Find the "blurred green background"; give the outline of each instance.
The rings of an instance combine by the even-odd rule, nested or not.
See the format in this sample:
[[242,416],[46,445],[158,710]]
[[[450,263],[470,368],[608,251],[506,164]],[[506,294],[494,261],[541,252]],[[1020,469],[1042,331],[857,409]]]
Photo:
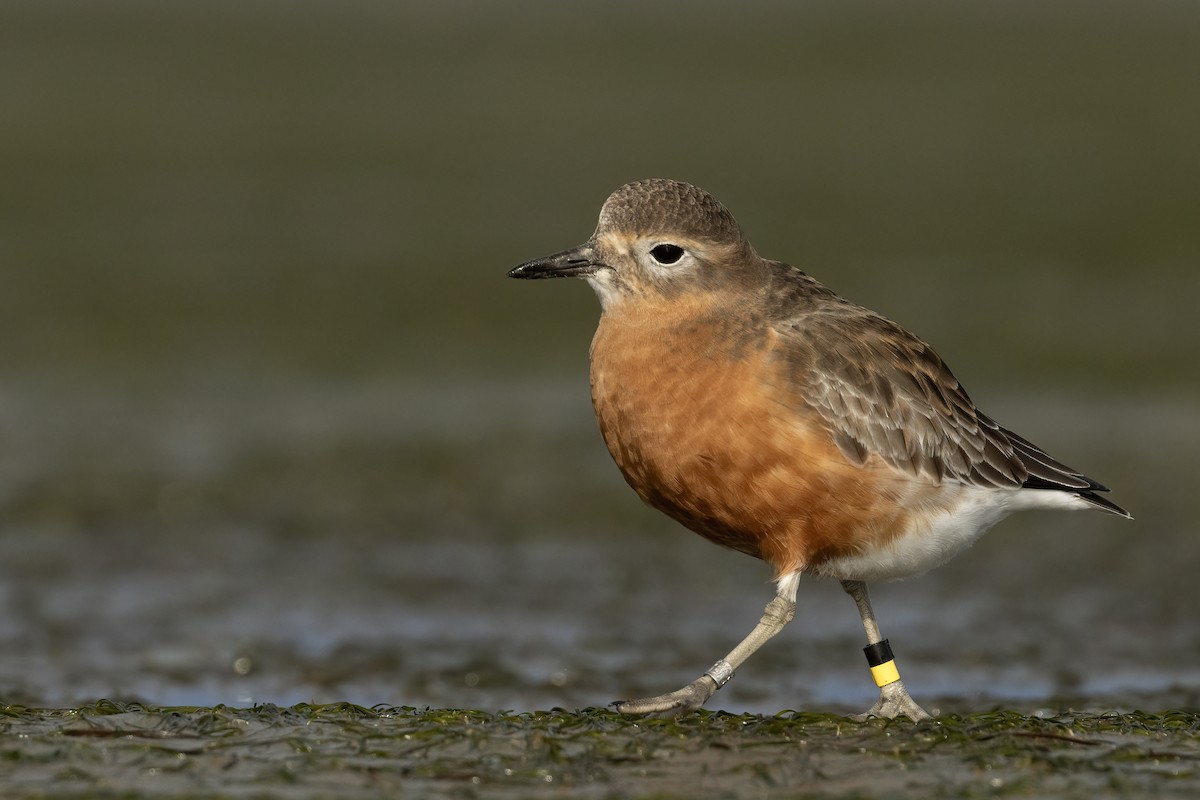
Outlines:
[[[1052,596],[1023,594],[1039,576],[1082,592],[1086,618],[1169,626],[1179,665],[1200,649],[1187,609],[1196,598],[1190,567],[1200,550],[1188,504],[1200,445],[1200,269],[1200,6],[1186,2],[699,2],[183,2],[8,0],[0,6],[0,509],[7,649],[29,659],[0,672],[0,688],[41,703],[114,693],[225,700],[224,688],[171,688],[159,660],[125,662],[112,655],[177,643],[169,664],[209,668],[180,631],[208,613],[221,665],[270,638],[279,611],[229,587],[261,581],[285,596],[340,595],[425,620],[454,607],[480,618],[521,593],[541,599],[484,629],[517,626],[568,590],[527,583],[572,572],[644,545],[659,559],[690,558],[693,573],[674,575],[683,643],[704,589],[746,599],[680,677],[709,664],[755,617],[769,593],[753,563],[686,537],[639,505],[606,460],[586,402],[586,349],[599,309],[586,286],[507,281],[509,266],[585,240],[607,193],[632,178],[671,176],[704,186],[730,207],[763,255],[796,263],[849,298],[883,312],[932,341],[987,412],[1112,486],[1140,520],[1130,529],[1098,516],[1032,517],[983,542],[945,582],[905,587],[935,605],[986,578],[996,585],[995,603],[1035,628]],[[451,691],[489,683],[470,646],[391,701],[486,703]],[[45,663],[70,659],[79,637],[92,637],[91,684],[71,690]],[[528,678],[547,693],[498,703],[509,708],[569,694],[575,663]],[[311,676],[237,697],[350,692]],[[448,567],[489,546],[511,554],[504,574]],[[639,558],[621,592],[632,615],[645,612],[629,588],[667,580]],[[835,597],[845,621],[836,644],[859,670],[853,607]],[[113,639],[112,621],[134,622],[155,605],[161,614],[140,639]],[[587,561],[543,559],[520,548],[575,541]],[[630,688],[627,676],[579,689],[581,704]],[[421,582],[413,542],[444,544],[419,553],[446,573]],[[187,575],[201,598],[162,609]],[[257,609],[240,629],[230,598]],[[106,590],[118,584],[137,588],[120,603]],[[321,663],[334,644],[303,649]],[[302,613],[296,631],[321,626]]]
[[733,209],[763,253],[805,266],[834,287],[915,327],[979,381],[1027,364],[1047,378],[1196,388],[1195,259],[1200,238],[1200,96],[1195,87],[1200,12],[1191,3],[673,3],[179,2],[18,2],[0,8],[2,242],[4,369],[173,374],[200,368],[354,375],[563,370],[579,360],[597,312],[587,290],[513,285],[500,279],[506,266],[586,238],[606,193],[629,179],[672,176],[707,187]]

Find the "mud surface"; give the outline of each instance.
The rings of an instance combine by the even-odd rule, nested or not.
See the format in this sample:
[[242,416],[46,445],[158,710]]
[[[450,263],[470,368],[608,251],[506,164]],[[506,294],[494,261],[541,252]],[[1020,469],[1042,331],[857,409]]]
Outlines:
[[[1200,329],[1196,323],[1200,114],[1200,5],[881,3],[572,5],[404,2],[12,2],[0,11],[0,519],[0,796],[352,796],[413,780],[427,796],[570,794],[585,796],[749,796],[810,793],[948,795],[1195,796],[1193,729],[1200,685],[1195,488],[1200,471]],[[762,564],[709,545],[642,506],[617,476],[595,430],[586,389],[586,348],[599,311],[581,284],[506,280],[510,266],[585,239],[609,190],[647,175],[693,180],[730,205],[763,255],[787,260],[932,341],[985,412],[1111,487],[1136,522],[1095,513],[1028,514],[1007,520],[956,561],[922,578],[872,588],[877,614],[913,696],[941,717],[929,726],[850,725],[843,718],[873,701],[855,607],[832,582],[802,581],[797,619],[710,702],[713,713],[674,723],[631,723],[588,708],[683,686],[751,628],[773,591]]]
[[493,714],[471,711],[316,706],[192,709],[104,704],[67,711],[12,709],[0,712],[0,754],[8,765],[5,783],[7,796],[36,797],[53,781],[52,797],[139,796],[375,797],[400,793],[432,798],[576,797],[580,798],[871,797],[1194,797],[1200,778],[1200,719],[1195,714],[1073,713],[1029,717],[1009,711],[947,717],[923,723],[855,723],[827,715],[786,712],[772,717],[702,713],[681,721],[633,721],[599,710]]

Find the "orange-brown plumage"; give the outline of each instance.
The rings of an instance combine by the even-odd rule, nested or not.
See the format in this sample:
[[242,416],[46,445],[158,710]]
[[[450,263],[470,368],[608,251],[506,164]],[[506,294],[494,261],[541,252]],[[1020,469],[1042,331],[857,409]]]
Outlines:
[[[617,704],[630,713],[679,711],[700,706],[750,654],[781,629],[794,613],[796,584],[801,573],[836,577],[856,601],[868,639],[868,659],[890,657],[872,612],[864,581],[915,575],[943,563],[1010,512],[1025,508],[1097,508],[1128,517],[1126,511],[1100,495],[1106,488],[983,415],[931,347],[897,324],[843,299],[797,268],[758,256],[727,209],[699,188],[675,181],[649,179],[622,186],[605,202],[596,231],[586,244],[519,266],[509,274],[525,278],[576,276],[587,278],[602,302],[601,320],[591,347],[592,398],[601,433],[622,475],[643,500],[710,540],[766,561],[775,571],[778,593],[751,634],[700,678],[675,693]],[[881,700],[867,713],[918,719],[928,716],[909,697],[893,666],[876,675]]]
[[719,323],[707,321],[728,318],[718,307],[722,298],[712,295],[687,303],[645,303],[627,311],[605,313],[592,344],[592,395],[601,433],[625,479],[644,501],[714,542],[765,560],[779,575],[816,566],[829,559],[884,545],[902,526],[905,511],[887,489],[889,468],[877,459],[869,467],[850,464],[825,431],[817,414],[797,402],[786,362],[778,356],[779,338],[769,327],[733,346]]

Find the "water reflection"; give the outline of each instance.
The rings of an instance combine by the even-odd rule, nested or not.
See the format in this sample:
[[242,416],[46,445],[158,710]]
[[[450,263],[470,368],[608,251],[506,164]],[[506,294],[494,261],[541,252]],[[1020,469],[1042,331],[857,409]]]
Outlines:
[[[659,690],[693,676],[727,648],[771,594],[766,567],[751,559],[714,547],[642,507],[616,476],[595,434],[584,390],[575,383],[478,387],[468,393],[461,382],[439,386],[307,387],[259,397],[132,397],[94,430],[102,397],[9,389],[7,426],[51,402],[60,415],[34,437],[37,452],[8,451],[23,471],[9,480],[9,525],[0,547],[4,624],[0,682],[9,701],[61,706],[103,697],[185,704],[326,701],[515,709],[593,705]],[[1030,514],[1007,521],[955,562],[922,578],[876,588],[877,607],[915,694],[973,708],[994,701],[1037,703],[1059,694],[1105,702],[1196,685],[1193,568],[1197,539],[1173,522],[1186,518],[1183,500],[1168,501],[1134,481],[1116,482],[1121,500],[1141,511],[1137,531],[1099,514]],[[768,712],[791,707],[851,710],[871,699],[854,609],[834,582],[804,581],[797,619],[715,698],[717,708]],[[1074,397],[1069,415],[1048,398],[1037,406],[1073,418],[1083,437],[1059,447],[1101,474],[1136,474],[1142,450],[1185,462],[1200,444],[1187,426],[1161,425],[1164,437],[1152,448],[1116,430],[1102,446],[1086,437],[1110,412],[1103,402],[1085,410]],[[202,448],[179,446],[178,420],[208,432]],[[1182,409],[1156,408],[1158,419]]]

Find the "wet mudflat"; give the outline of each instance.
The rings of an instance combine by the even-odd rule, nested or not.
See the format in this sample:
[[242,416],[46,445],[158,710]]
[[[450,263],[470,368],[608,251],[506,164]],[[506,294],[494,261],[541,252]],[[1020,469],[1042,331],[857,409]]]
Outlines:
[[[0,546],[3,609],[0,685],[6,702],[34,707],[70,706],[102,699],[196,706],[343,702],[499,710],[594,706],[677,687],[692,679],[746,633],[773,591],[762,563],[713,546],[642,506],[616,475],[594,429],[582,380],[562,383],[296,386],[230,391],[75,393],[40,384],[11,385],[0,410],[0,425],[29,437],[13,441],[6,526]],[[918,579],[876,586],[876,608],[914,697],[951,698],[945,712],[984,710],[997,701],[1037,705],[1060,697],[1127,709],[1131,700],[1189,690],[1198,688],[1195,566],[1200,539],[1192,535],[1184,486],[1156,500],[1140,452],[1186,464],[1200,448],[1200,431],[1187,409],[1162,402],[1149,413],[1161,431],[1151,443],[1114,433],[1099,441],[1086,435],[1116,412],[1109,401],[1072,400],[1069,412],[1048,396],[1031,403],[1082,459],[1123,489],[1119,497],[1141,515],[1134,523],[1098,513],[1028,514],[1005,522],[955,561]],[[862,655],[862,634],[853,605],[833,581],[802,581],[796,620],[712,700],[714,709],[772,714],[784,709],[853,712],[869,706],[873,689]],[[45,424],[29,427],[41,408],[57,409]]]
[[[1200,351],[1197,203],[1200,8],[1192,4],[887,3],[638,5],[470,4],[470,14],[436,2],[48,3],[1,3],[0,234],[0,797],[647,796],[1195,796],[1195,714],[1200,708],[1200,546],[1194,500],[1200,469]],[[988,414],[1112,487],[1134,523],[1098,514],[1029,514],[1007,520],[954,562],[921,578],[871,589],[908,688],[939,720],[921,725],[848,722],[874,699],[856,611],[833,582],[802,581],[796,621],[745,665],[702,714],[674,722],[622,720],[597,707],[688,683],[748,631],[773,591],[763,565],[706,543],[641,505],[616,474],[591,420],[584,362],[597,304],[583,285],[508,282],[508,267],[587,237],[603,197],[622,182],[651,175],[693,180],[730,204],[764,255],[787,260],[931,340]]]
[[792,712],[768,716],[704,712],[679,720],[632,720],[598,709],[512,713],[334,705],[180,708],[100,703],[63,712],[11,707],[0,711],[0,757],[6,766],[5,791],[8,797],[372,797],[399,794],[432,798],[625,797],[694,798],[755,797],[1194,797],[1200,789],[1200,715],[1193,713],[1063,713],[1029,716],[1010,711],[948,716],[922,723],[852,722],[837,716]]
[[[751,559],[716,548],[644,509],[614,474],[592,426],[580,381],[489,385],[285,387],[278,391],[121,394],[122,403],[30,383],[6,393],[7,427],[49,405],[60,415],[37,432],[8,506],[8,535],[0,541],[4,609],[0,671],[0,788],[11,797],[364,797],[397,790],[432,797],[1059,796],[1063,797],[1192,796],[1199,790],[1195,538],[1188,533],[1186,495],[1147,509],[1159,532],[1152,537],[1101,514],[1035,515],[1008,521],[953,563],[919,579],[876,587],[876,605],[911,691],[939,720],[922,724],[849,721],[874,698],[854,606],[832,581],[806,581],[794,623],[746,664],[703,713],[676,721],[631,720],[594,708],[617,698],[660,692],[690,680],[744,634],[772,593],[765,568]],[[1194,428],[1166,402],[1152,415],[1164,433],[1151,444],[1110,437],[1101,449],[1072,433],[1114,413],[1111,406],[1074,399],[1068,414],[1049,396],[1031,404],[1101,468],[1133,474],[1143,449],[1184,463],[1197,446]],[[1142,507],[1136,476],[1129,474],[1121,499]],[[1107,448],[1133,453],[1123,470]]]

